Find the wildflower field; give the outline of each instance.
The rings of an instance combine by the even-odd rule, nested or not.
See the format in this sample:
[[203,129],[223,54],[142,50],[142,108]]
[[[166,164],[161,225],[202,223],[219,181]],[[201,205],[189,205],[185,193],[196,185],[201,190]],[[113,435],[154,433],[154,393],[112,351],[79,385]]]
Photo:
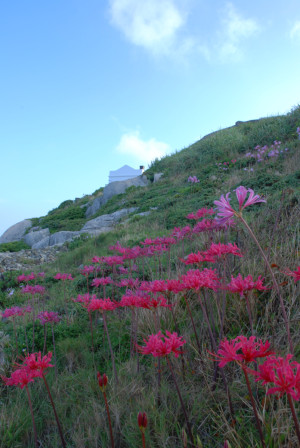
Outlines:
[[[261,120],[218,132],[173,155],[154,162],[146,174],[151,178],[155,172],[164,172],[162,180],[145,188],[132,188],[123,195],[111,199],[98,213],[109,213],[127,205],[139,207],[140,211],[153,210],[149,216],[134,216],[109,233],[69,243],[69,249],[54,264],[41,266],[34,272],[6,272],[0,281],[1,333],[0,339],[2,356],[0,394],[1,407],[0,448],[37,447],[45,448],[122,447],[206,448],[273,447],[292,448],[300,446],[299,405],[300,398],[299,215],[300,107],[287,115]],[[64,228],[63,218],[58,208],[55,214],[55,228]],[[53,214],[39,221],[51,222]]]

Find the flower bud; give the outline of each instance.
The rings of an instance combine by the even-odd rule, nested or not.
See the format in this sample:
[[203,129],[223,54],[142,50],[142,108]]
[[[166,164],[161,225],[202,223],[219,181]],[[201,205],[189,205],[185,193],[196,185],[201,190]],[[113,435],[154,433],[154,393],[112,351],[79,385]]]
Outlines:
[[231,448],[231,447],[230,443],[226,440],[224,443],[224,447],[222,448]]
[[183,447],[186,448],[187,448],[188,441],[186,432],[183,428],[182,430],[182,435]]
[[102,375],[98,372],[97,373],[97,377],[99,385],[100,388],[102,392],[105,392],[106,387],[108,380],[108,379],[105,373],[104,373],[102,377],[100,376]]
[[147,420],[147,416],[145,412],[143,413],[139,412],[138,415],[138,424],[141,431],[144,432],[147,426],[148,421]]

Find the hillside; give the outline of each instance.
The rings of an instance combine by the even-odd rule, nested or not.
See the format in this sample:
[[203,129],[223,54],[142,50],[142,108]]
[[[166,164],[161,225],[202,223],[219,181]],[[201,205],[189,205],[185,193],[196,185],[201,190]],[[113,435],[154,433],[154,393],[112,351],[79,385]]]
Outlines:
[[[10,378],[14,362],[23,363],[21,356],[34,351],[54,352],[47,377],[61,424],[63,436],[59,433],[43,380],[35,377],[28,386],[33,405],[37,437],[33,429],[26,390],[5,385],[6,379],[0,385],[1,411],[0,448],[37,447],[52,448],[63,446],[70,448],[108,447],[135,448],[142,446],[157,448],[202,447],[239,448],[266,447],[295,448],[300,444],[297,422],[300,395],[299,280],[300,106],[286,115],[249,121],[211,134],[175,154],[154,162],[145,173],[149,182],[147,186],[128,188],[124,194],[116,195],[100,208],[92,218],[131,208],[136,210],[122,219],[113,229],[94,238],[84,235],[66,244],[67,251],[59,253],[55,262],[36,266],[33,277],[16,278],[29,272],[7,271],[0,278],[0,308],[5,315],[0,324],[0,375]],[[43,217],[33,219],[33,225],[51,231],[76,231],[86,223],[85,207],[102,194],[100,189],[87,197],[66,201]],[[236,224],[220,226],[216,224],[212,209],[215,201],[229,192],[233,201],[222,212]],[[96,377],[97,371],[108,376],[107,394],[112,426],[108,423],[103,394]],[[138,412],[146,412],[148,420],[143,446],[141,431],[137,419]],[[58,322],[41,323],[36,317],[45,311],[57,313]],[[289,375],[290,386],[280,384],[279,375]],[[263,372],[271,395],[256,375]],[[12,308],[29,306],[33,309],[26,314]],[[153,183],[154,173],[164,173],[158,182]],[[240,186],[254,190],[255,197],[244,190]],[[61,277],[67,272],[73,280]],[[278,357],[275,366],[271,353]],[[8,249],[13,249],[15,243],[8,243]],[[41,284],[40,292],[33,288]]]

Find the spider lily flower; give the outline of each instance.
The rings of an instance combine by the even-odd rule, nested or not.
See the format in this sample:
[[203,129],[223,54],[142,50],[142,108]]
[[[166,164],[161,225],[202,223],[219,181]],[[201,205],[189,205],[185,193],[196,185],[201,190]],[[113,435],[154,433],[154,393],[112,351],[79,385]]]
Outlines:
[[267,340],[264,344],[260,338],[256,340],[256,336],[251,336],[248,340],[246,336],[241,335],[231,340],[226,339],[220,342],[218,353],[213,355],[219,360],[219,366],[224,367],[228,362],[234,361],[242,365],[243,369],[249,362],[257,362],[256,359],[266,357],[274,353],[270,348],[270,344]]
[[240,250],[235,243],[233,244],[229,243],[227,244],[217,243],[219,244],[212,243],[210,247],[207,251],[203,252],[203,256],[204,255],[215,257],[222,257],[226,255],[231,254],[236,256],[243,257],[243,256],[240,251]]
[[251,275],[248,276],[243,279],[240,273],[236,278],[232,277],[231,282],[227,285],[227,289],[234,293],[239,293],[242,298],[246,294],[244,293],[254,289],[261,291],[270,289],[264,286],[263,285],[263,280],[264,280],[260,275],[256,281],[254,281]]
[[300,279],[300,267],[299,265],[295,271],[290,271],[292,270],[287,269],[284,271],[282,272],[286,275],[290,276],[294,278],[294,283],[298,282]]
[[61,318],[60,318],[58,313],[56,312],[52,312],[44,311],[37,315],[37,319],[39,319],[42,325],[45,325],[47,323],[56,323],[60,322]]
[[138,415],[137,419],[138,421],[138,425],[141,431],[144,432],[147,427],[148,422],[146,413],[145,412],[143,413],[139,412]]
[[153,334],[148,337],[148,340],[144,339],[146,346],[137,346],[142,354],[151,354],[155,357],[164,357],[171,353],[172,353],[177,357],[183,352],[179,349],[187,342],[181,338],[183,337],[178,336],[176,332],[171,333],[168,331],[166,331],[166,336],[159,331],[157,334]]
[[268,357],[263,364],[259,365],[258,372],[253,372],[256,377],[254,381],[262,381],[262,385],[273,383],[275,386],[268,389],[267,394],[277,394],[278,392],[281,398],[285,393],[290,395],[296,401],[300,401],[300,365],[297,361],[293,360],[293,355],[289,354],[284,358],[272,356]]
[[101,376],[100,372],[97,372],[97,377],[99,386],[101,391],[104,392],[105,392],[108,381],[108,379],[105,373]]
[[54,277],[54,279],[61,280],[74,280],[71,274],[67,273],[57,273]]
[[186,217],[187,219],[194,220],[198,220],[208,215],[212,215],[215,214],[215,210],[212,208],[210,209],[202,208],[197,211],[198,212],[188,214]]
[[10,378],[2,376],[2,379],[6,385],[11,386],[16,386],[22,389],[28,385],[29,383],[34,381],[35,376],[31,371],[31,370],[23,368],[19,368],[21,369],[18,369],[13,372],[12,373]]
[[[243,186],[239,186],[235,191],[239,206],[239,210],[237,211],[232,208],[230,204],[230,192],[227,193],[225,197],[222,195],[219,201],[214,201],[214,203],[217,207],[218,215],[218,221],[224,223],[231,218],[237,216],[241,216],[242,211],[247,207],[254,204],[262,202],[266,202],[266,200],[262,199],[259,195],[255,195],[253,189],[247,189]],[[248,192],[249,194],[247,201],[246,199]]]

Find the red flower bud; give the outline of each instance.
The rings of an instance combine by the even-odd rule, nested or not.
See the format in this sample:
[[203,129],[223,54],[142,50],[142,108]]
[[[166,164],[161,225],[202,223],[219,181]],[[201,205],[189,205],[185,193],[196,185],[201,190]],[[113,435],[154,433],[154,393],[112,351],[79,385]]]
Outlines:
[[138,414],[138,424],[141,431],[144,432],[147,426],[148,421],[147,420],[147,416],[145,412],[142,414],[140,411]]
[[104,392],[105,391],[108,380],[108,379],[105,373],[104,373],[102,377],[101,378],[101,374],[98,372],[97,371],[97,375],[99,386],[102,392]]

